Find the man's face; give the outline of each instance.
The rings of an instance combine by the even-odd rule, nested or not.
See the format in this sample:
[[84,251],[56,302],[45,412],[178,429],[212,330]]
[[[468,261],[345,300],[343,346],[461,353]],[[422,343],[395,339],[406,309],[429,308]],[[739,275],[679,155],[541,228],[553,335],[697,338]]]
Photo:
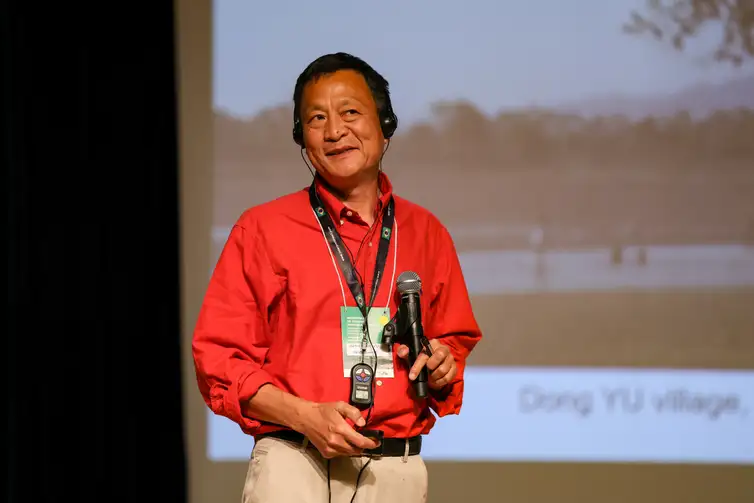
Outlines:
[[385,140],[382,134],[377,108],[367,83],[360,73],[349,70],[342,70],[319,78],[311,82],[304,88],[301,105],[301,118],[307,154],[317,172],[333,187],[343,190],[353,188],[359,181],[371,177],[378,170]]

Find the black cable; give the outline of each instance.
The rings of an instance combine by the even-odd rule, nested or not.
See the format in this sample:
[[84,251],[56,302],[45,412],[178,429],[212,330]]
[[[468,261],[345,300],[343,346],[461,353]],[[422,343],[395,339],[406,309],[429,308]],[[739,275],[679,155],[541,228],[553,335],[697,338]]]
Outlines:
[[[372,393],[372,400],[370,405],[368,409],[367,415],[365,419],[365,428],[369,423],[374,406],[376,395],[376,390],[375,386],[377,369],[378,365],[378,357],[375,346],[371,339],[368,323],[365,320],[366,335],[369,343],[372,349],[374,356],[374,373],[371,381]],[[362,351],[362,360],[363,356],[364,351]]]
[[[369,423],[374,406],[375,392],[375,382],[378,363],[378,356],[369,329],[368,317],[374,303],[376,292],[370,297],[366,310],[366,314],[363,327],[365,336],[371,347],[374,357],[374,373],[371,380],[372,394],[372,402],[368,409],[364,427],[366,427]],[[359,257],[363,248],[365,242],[372,237],[378,221],[382,218],[381,214],[372,224],[360,243],[355,256],[347,245],[345,247],[353,266],[353,271],[364,292],[366,292],[366,284],[361,274],[358,269],[356,257]],[[353,502],[357,493],[359,481],[365,468],[370,464],[371,460],[370,458],[360,470],[356,481],[354,493],[351,500]],[[328,460],[328,502],[331,502],[330,469],[330,460]],[[364,357],[365,349],[362,348],[362,364],[364,361]]]
[[331,461],[329,458],[327,461],[327,475],[328,479],[327,484],[328,482],[328,503],[331,503],[331,495],[332,497],[331,490],[331,468],[330,463],[331,465]]
[[[375,291],[369,301],[364,322],[364,332],[374,355],[374,369],[371,384],[371,388],[372,400],[367,412],[364,427],[365,429],[369,424],[374,407],[376,396],[376,379],[378,364],[378,357],[374,343],[371,338],[371,334],[369,328],[368,317],[374,302],[377,292]],[[353,503],[355,499],[362,474],[371,461],[371,457],[361,468],[359,472],[355,483],[354,492],[351,499],[351,503]],[[376,219],[358,249],[357,256],[360,254],[364,241],[367,237],[371,235],[376,227],[376,223],[380,219]],[[354,268],[362,286],[362,291],[366,285],[356,267]],[[362,349],[362,364],[365,350]],[[355,259],[352,263],[356,264]]]
[[355,499],[357,493],[360,480],[362,475],[367,467],[370,463],[371,462],[371,458],[367,460],[367,461],[361,468],[357,476],[354,492],[350,501],[350,503],[353,503]]
[[[371,462],[371,458],[360,468],[355,484],[355,489],[351,499],[350,503],[354,502],[358,489],[359,484],[363,473],[370,463]],[[331,460],[327,459],[327,464],[328,490],[328,503],[331,503],[332,499],[331,484]]]
[[[365,428],[369,423],[374,407],[374,399],[376,394],[375,383],[378,364],[378,356],[369,329],[368,316],[371,311],[377,291],[374,293],[369,300],[364,321],[364,330],[366,338],[373,351],[374,359],[374,374],[371,381],[372,391],[372,402],[369,407],[365,421]],[[365,242],[372,237],[378,221],[383,217],[382,212],[369,228],[365,234],[360,243],[355,256],[347,245],[345,247],[353,266],[353,270],[361,286],[363,291],[365,291],[366,283],[358,270],[356,257],[359,257],[363,248]],[[351,499],[351,503],[353,503],[355,499],[361,477],[364,471],[371,462],[371,458],[361,467],[356,480],[354,493]],[[328,503],[332,502],[331,481],[331,460],[327,459],[327,466],[328,488]],[[314,174],[305,159],[303,153],[303,148],[300,153],[302,158],[312,174],[314,179]],[[362,363],[363,363],[365,350],[362,348]],[[389,141],[387,146],[389,149]]]

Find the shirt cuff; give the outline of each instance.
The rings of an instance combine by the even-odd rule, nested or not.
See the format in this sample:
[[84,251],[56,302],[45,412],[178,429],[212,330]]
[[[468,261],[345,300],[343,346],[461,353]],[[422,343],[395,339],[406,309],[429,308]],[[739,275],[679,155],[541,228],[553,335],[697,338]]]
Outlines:
[[259,369],[248,374],[240,379],[236,389],[236,393],[227,393],[225,397],[225,409],[230,419],[236,422],[246,431],[252,430],[261,426],[261,422],[257,420],[244,415],[244,409],[247,403],[258,391],[264,385],[273,383],[272,376],[264,370]]
[[450,414],[459,414],[462,405],[464,382],[462,378],[461,379],[457,379],[447,385],[439,390],[430,390],[428,398],[428,403],[431,409],[435,411],[440,418]]

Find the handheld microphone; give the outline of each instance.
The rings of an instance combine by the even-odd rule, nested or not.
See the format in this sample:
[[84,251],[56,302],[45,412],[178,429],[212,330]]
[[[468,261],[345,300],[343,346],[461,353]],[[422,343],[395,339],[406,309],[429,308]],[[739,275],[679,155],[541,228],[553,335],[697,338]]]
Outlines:
[[[409,366],[413,366],[422,349],[426,349],[431,357],[431,351],[424,335],[421,314],[420,296],[421,288],[421,280],[416,272],[406,271],[399,275],[397,282],[397,289],[401,296],[401,300],[395,321],[391,322],[384,327],[383,336],[383,342],[387,344],[398,342],[405,344],[409,349]],[[429,392],[428,381],[428,371],[425,365],[419,373],[413,383],[416,394],[419,398],[426,398]]]

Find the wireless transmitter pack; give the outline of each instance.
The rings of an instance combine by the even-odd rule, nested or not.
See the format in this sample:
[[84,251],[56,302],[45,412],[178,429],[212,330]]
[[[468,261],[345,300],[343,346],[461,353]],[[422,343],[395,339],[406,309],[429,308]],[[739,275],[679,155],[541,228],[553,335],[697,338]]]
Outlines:
[[367,408],[371,406],[373,401],[373,383],[374,373],[372,367],[365,363],[358,363],[351,368],[351,394],[350,398],[351,404],[359,408]]

